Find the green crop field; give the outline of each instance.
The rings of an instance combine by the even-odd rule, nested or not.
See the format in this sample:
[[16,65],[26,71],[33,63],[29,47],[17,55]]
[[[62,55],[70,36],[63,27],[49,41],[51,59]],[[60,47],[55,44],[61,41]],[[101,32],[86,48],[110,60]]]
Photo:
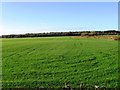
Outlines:
[[2,42],[2,78],[3,88],[33,88],[37,87],[42,88],[60,88],[64,87],[65,83],[68,83],[71,87],[75,88],[79,87],[80,82],[82,82],[84,87],[85,86],[92,86],[95,84],[101,87],[105,86],[105,87],[109,88],[118,87],[117,83],[118,81],[118,41],[107,39],[85,38],[60,37],[47,37],[43,38],[28,38],[3,39]]

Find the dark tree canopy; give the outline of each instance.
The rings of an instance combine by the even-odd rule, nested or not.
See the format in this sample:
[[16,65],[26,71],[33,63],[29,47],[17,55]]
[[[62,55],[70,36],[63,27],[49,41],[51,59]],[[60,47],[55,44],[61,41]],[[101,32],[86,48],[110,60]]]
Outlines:
[[42,33],[32,33],[20,34],[16,34],[4,35],[0,36],[2,38],[19,38],[32,37],[46,37],[59,36],[92,36],[105,35],[119,35],[120,33],[120,31],[113,30],[109,30],[107,31],[83,31],[69,32],[56,32]]

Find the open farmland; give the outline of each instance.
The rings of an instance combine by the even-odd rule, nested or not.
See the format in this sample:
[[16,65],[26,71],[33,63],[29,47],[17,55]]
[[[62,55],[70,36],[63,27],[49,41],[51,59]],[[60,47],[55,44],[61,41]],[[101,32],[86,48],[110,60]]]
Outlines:
[[3,39],[2,42],[2,72],[2,76],[3,88],[27,88],[38,87],[43,88],[41,87],[50,88],[60,88],[64,87],[65,83],[69,83],[71,87],[75,88],[79,87],[80,81],[83,83],[83,86],[92,86],[95,84],[100,86],[101,87],[113,88],[117,87],[118,77],[118,41],[113,40],[109,39],[84,38],[82,38],[60,37],[49,37],[44,38],[35,38]]

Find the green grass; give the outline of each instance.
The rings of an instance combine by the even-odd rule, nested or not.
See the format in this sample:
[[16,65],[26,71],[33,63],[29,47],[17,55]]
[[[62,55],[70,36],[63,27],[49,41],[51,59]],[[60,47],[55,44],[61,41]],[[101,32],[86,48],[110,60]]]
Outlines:
[[109,87],[107,88],[117,87],[118,77],[118,46],[118,42],[113,40],[106,39],[84,38],[59,37],[52,37],[50,38],[34,38],[12,39],[3,39],[2,44],[3,45],[2,49],[2,76],[3,88],[30,88],[34,87],[57,88],[65,87],[64,86],[65,83],[69,83],[70,86],[75,88],[79,87],[79,81],[83,81],[82,82],[84,86],[98,84],[96,85],[102,86]]

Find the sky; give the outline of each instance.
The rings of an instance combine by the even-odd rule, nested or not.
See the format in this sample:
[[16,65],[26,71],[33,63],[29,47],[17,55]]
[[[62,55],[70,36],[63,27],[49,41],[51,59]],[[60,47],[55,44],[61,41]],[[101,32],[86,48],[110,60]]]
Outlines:
[[72,31],[95,30],[100,30],[117,29],[118,27],[118,3],[116,2],[3,2],[2,5],[2,28],[0,31],[0,35],[9,34],[15,34],[32,33],[51,32],[57,32]]

